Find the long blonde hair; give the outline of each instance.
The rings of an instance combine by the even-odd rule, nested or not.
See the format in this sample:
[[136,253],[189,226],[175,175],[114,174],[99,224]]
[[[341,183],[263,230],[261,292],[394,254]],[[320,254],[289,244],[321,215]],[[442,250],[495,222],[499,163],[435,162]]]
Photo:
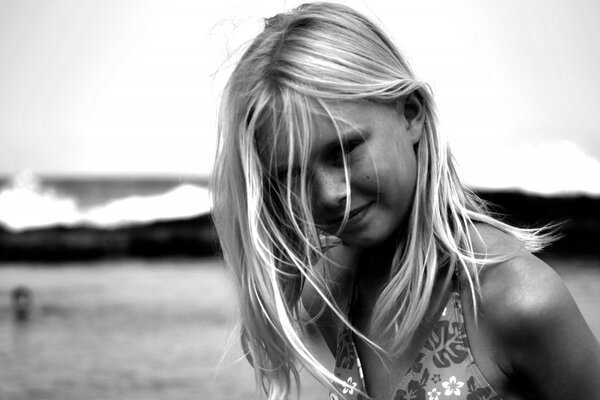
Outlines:
[[[344,324],[349,323],[335,302],[326,278],[316,268],[332,238],[323,236],[315,227],[310,206],[310,186],[307,168],[315,115],[332,115],[329,104],[338,101],[365,101],[393,106],[410,95],[419,96],[425,117],[423,135],[417,147],[417,184],[406,236],[396,251],[392,264],[389,281],[378,298],[370,323],[385,351],[392,355],[402,352],[429,308],[434,283],[441,265],[449,266],[446,271],[462,270],[468,279],[474,300],[479,289],[478,272],[481,266],[499,259],[474,252],[469,232],[475,222],[487,223],[519,239],[530,251],[540,248],[546,239],[535,231],[515,228],[498,221],[488,214],[482,201],[459,181],[449,149],[437,133],[434,101],[428,86],[416,79],[409,66],[388,37],[371,21],[348,7],[329,3],[311,3],[266,20],[265,27],[245,51],[230,78],[223,94],[220,112],[218,153],[213,174],[214,219],[226,263],[233,272],[238,295],[242,342],[255,369],[257,381],[270,399],[289,397],[302,365],[325,384],[340,381],[318,361],[305,344],[303,329],[306,322],[300,306],[300,296],[305,285],[311,285]],[[300,171],[289,171],[282,177],[273,176],[274,150],[278,145],[286,148],[289,165],[299,160]]]

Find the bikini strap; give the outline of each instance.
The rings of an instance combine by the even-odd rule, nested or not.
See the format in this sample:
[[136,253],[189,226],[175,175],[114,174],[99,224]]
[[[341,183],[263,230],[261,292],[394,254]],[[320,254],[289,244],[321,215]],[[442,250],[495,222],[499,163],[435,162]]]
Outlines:
[[459,266],[455,265],[454,268],[453,274],[454,286],[454,291],[459,294],[460,294],[460,283],[462,270]]

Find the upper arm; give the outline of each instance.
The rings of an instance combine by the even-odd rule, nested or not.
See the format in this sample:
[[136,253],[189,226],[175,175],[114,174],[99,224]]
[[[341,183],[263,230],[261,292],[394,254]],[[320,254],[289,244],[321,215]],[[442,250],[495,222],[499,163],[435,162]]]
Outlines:
[[487,285],[492,287],[484,297],[484,305],[489,311],[489,319],[500,345],[504,350],[513,373],[525,382],[544,399],[587,399],[598,398],[600,391],[600,345],[583,318],[575,302],[560,278],[549,266],[531,255],[518,256],[498,267],[489,281],[494,280],[499,283]]

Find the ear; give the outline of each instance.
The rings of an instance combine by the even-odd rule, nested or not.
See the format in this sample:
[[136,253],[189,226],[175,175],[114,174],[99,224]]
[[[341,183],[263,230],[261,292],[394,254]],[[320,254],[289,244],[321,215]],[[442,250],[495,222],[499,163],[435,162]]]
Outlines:
[[425,113],[422,99],[418,92],[413,92],[402,100],[402,107],[403,115],[408,125],[407,129],[413,144],[417,144],[420,140],[424,130]]

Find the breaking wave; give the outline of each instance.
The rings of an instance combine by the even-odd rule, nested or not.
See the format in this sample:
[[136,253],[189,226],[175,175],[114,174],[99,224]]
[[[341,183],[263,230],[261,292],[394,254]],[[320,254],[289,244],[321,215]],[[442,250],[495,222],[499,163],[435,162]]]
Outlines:
[[0,191],[0,224],[13,231],[61,225],[66,226],[77,226],[84,225],[111,228],[126,225],[152,222],[153,221],[194,217],[209,212],[211,208],[208,188],[193,184],[181,184],[164,193],[154,195],[132,196],[111,200],[103,204],[87,207],[80,206],[77,198],[58,192],[31,173],[22,173],[13,177]]

